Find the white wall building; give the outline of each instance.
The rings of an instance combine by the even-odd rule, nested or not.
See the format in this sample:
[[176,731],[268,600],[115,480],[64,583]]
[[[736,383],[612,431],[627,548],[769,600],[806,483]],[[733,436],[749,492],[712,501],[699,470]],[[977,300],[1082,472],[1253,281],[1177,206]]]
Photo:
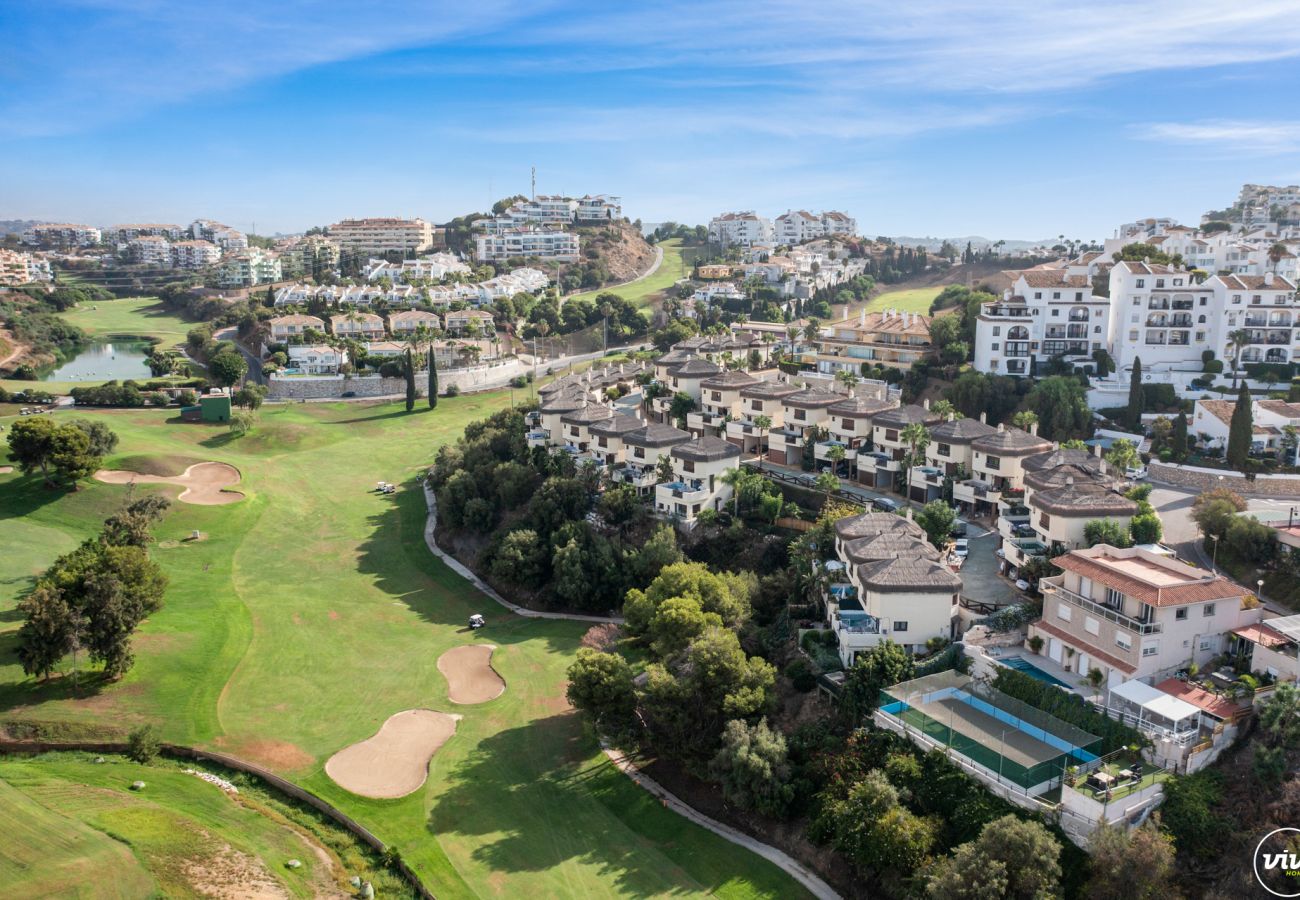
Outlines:
[[434,241],[433,225],[420,218],[408,219],[385,217],[372,218],[345,219],[330,226],[328,230],[329,238],[339,245],[341,252],[352,255],[373,252],[422,253],[432,248]]
[[1110,299],[1093,295],[1088,267],[1082,265],[1062,268],[1023,271],[1001,301],[984,305],[977,320],[974,365],[977,370],[1000,374],[1027,375],[1039,364],[1059,355],[1078,361],[1085,361],[1097,349],[1108,349],[1110,345]]
[[512,258],[533,258],[563,261],[575,261],[579,258],[580,240],[578,235],[566,231],[537,229],[535,230],[515,229],[496,234],[484,234],[476,236],[476,258],[481,261],[503,261]]
[[53,223],[42,223],[28,227],[22,234],[23,242],[30,245],[53,249],[69,249],[100,244],[103,235],[99,228],[81,224]]
[[751,211],[726,213],[711,220],[708,227],[709,241],[726,246],[737,246],[747,249],[755,244],[772,244],[775,238],[775,229],[771,220],[760,216]]

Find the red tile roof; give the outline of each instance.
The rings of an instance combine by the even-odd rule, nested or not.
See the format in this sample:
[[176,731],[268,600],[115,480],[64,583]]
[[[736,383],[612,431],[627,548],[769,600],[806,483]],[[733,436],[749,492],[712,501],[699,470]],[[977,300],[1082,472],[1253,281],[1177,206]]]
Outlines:
[[1264,623],[1258,623],[1234,629],[1231,633],[1252,642],[1271,649],[1281,648],[1293,643],[1291,639]]
[[1251,709],[1250,702],[1238,703],[1210,692],[1190,683],[1172,678],[1155,685],[1156,689],[1183,700],[1220,719],[1234,719]]
[[[1242,598],[1243,589],[1222,577],[1133,548],[1120,551],[1105,544],[1086,550],[1074,550],[1055,558],[1053,562],[1059,567],[1091,579],[1155,607],[1169,607],[1203,602]],[[1161,576],[1158,581],[1141,578],[1143,568],[1149,568],[1152,576]],[[1185,576],[1178,568],[1186,569]]]

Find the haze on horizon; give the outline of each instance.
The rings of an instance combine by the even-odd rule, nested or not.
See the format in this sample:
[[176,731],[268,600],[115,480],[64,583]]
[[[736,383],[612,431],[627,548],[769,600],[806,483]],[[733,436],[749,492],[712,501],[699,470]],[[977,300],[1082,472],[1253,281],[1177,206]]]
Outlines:
[[1293,2],[1068,3],[1015,0],[996,6],[935,0],[902,6],[880,2],[671,2],[632,9],[562,2],[454,4],[388,0],[357,6],[235,1],[216,8],[149,0],[54,0],[41,4],[9,4],[0,14],[10,54],[0,73],[0,217],[89,222],[186,221],[200,214],[263,233],[289,232],[355,215],[419,215],[434,221],[485,209],[498,197],[528,191],[530,166],[537,166],[540,193],[618,193],[632,218],[700,222],[729,209],[845,208],[867,233],[1040,239],[1057,233],[1102,240],[1120,221],[1157,214],[1194,222],[1203,210],[1231,202],[1242,182],[1300,182],[1300,127],[1286,110],[1300,83],[1300,21]]

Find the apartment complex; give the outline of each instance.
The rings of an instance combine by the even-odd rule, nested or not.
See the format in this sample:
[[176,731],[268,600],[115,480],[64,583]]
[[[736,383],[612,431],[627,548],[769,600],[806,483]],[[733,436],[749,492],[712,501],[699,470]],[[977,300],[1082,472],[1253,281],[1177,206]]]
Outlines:
[[340,247],[336,242],[319,235],[310,235],[297,240],[280,250],[282,276],[286,278],[309,276],[315,277],[337,269],[340,261]]
[[160,223],[135,223],[114,225],[102,230],[102,236],[105,243],[122,245],[140,237],[161,237],[173,242],[189,235],[189,229],[178,224]]
[[52,272],[48,260],[29,253],[4,249],[0,249],[0,285],[20,285],[39,282],[48,282],[52,280]]
[[774,244],[775,229],[771,220],[757,215],[752,211],[726,213],[711,220],[708,227],[709,240],[725,247],[737,246],[743,248],[749,248],[757,244]]
[[425,252],[434,246],[434,229],[430,223],[420,218],[409,219],[381,217],[373,218],[345,219],[328,227],[328,238],[338,246],[341,253],[353,255],[394,252],[402,254]]
[[864,308],[857,317],[844,319],[822,327],[817,337],[808,340],[811,346],[801,354],[800,361],[823,373],[833,374],[843,371],[859,374],[863,365],[891,367],[905,371],[918,361],[930,357],[934,350],[930,336],[930,317],[917,313],[900,312],[891,309],[868,313]]
[[172,263],[171,245],[165,237],[153,235],[144,235],[132,239],[126,244],[130,262],[157,267],[170,267]]
[[974,365],[979,371],[1026,376],[1039,364],[1057,355],[1084,361],[1096,351],[1110,346],[1110,301],[1093,294],[1089,266],[1084,264],[1061,268],[1028,270],[1020,273],[1001,301],[983,305],[978,318]]
[[371,259],[363,271],[363,277],[372,282],[385,278],[397,283],[409,283],[420,280],[439,281],[451,275],[468,275],[472,273],[472,268],[453,254],[447,253],[436,253],[429,256],[397,262],[389,262],[385,260]]
[[512,258],[532,258],[573,262],[579,258],[580,240],[578,235],[567,231],[538,229],[514,229],[495,234],[481,234],[476,236],[476,258],[481,261],[494,262],[508,260]]
[[99,244],[102,240],[102,233],[100,229],[89,225],[60,223],[42,223],[28,227],[22,234],[22,239],[25,244],[46,249],[74,249]]
[[804,210],[790,210],[776,218],[774,222],[774,235],[777,243],[792,245],[819,238],[836,235],[851,236],[856,234],[857,225],[855,220],[843,212],[831,211],[814,214]]
[[1119,549],[1103,544],[1091,548],[1074,550],[1053,559],[1063,574],[1039,581],[1044,596],[1043,617],[1029,625],[1030,640],[1041,638],[1041,654],[1082,677],[1097,668],[1110,688],[1133,678],[1152,684],[1192,665],[1203,665],[1225,650],[1230,632],[1261,621],[1263,610],[1256,600],[1225,578],[1142,548]]
[[279,256],[256,247],[222,257],[217,269],[217,282],[221,287],[228,288],[246,287],[278,281],[282,278]]
[[249,247],[245,233],[217,221],[205,219],[199,219],[192,222],[189,229],[191,238],[212,243],[219,247],[223,253],[238,253]]
[[197,269],[216,264],[221,258],[221,250],[215,245],[207,241],[199,240],[188,240],[172,243],[169,248],[171,265],[177,268],[192,269]]

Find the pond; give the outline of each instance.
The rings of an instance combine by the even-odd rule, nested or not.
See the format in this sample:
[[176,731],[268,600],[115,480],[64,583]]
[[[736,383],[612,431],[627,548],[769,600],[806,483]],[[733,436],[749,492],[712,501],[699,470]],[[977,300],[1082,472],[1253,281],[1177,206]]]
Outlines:
[[143,380],[152,377],[146,361],[150,348],[149,342],[145,341],[118,339],[87,344],[76,357],[58,366],[42,377],[42,381],[81,382],[136,379]]

